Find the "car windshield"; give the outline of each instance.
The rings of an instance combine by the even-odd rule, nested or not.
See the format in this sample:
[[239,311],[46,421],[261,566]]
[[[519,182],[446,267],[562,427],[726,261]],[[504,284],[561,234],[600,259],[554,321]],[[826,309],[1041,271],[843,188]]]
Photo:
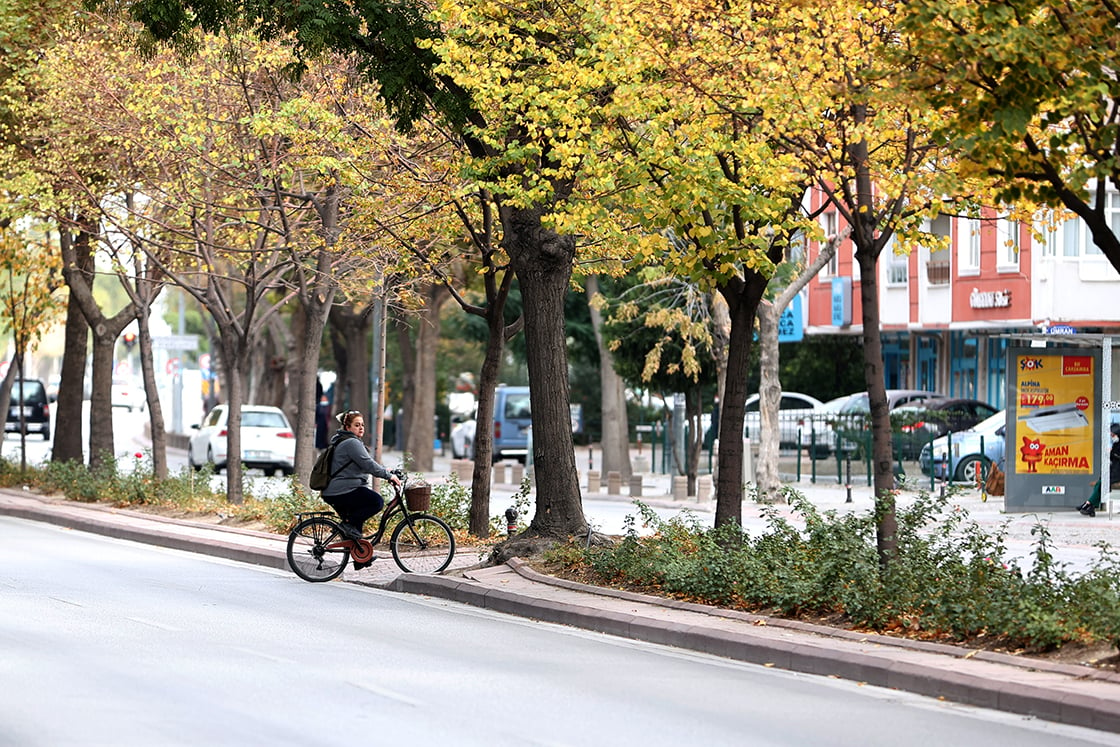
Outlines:
[[1006,415],[1005,411],[999,411],[977,424],[971,429],[980,431],[985,430],[993,430],[1004,424],[1006,420]]
[[280,428],[287,428],[288,426],[282,414],[275,412],[254,412],[250,411],[242,413],[242,427],[249,427]]
[[827,412],[839,412],[848,401],[850,399],[850,395],[831,400],[818,407],[817,410]]
[[25,400],[36,399],[41,399],[45,397],[44,389],[40,381],[32,381],[20,382],[18,381],[13,383],[13,388],[10,397],[13,402],[21,398]]

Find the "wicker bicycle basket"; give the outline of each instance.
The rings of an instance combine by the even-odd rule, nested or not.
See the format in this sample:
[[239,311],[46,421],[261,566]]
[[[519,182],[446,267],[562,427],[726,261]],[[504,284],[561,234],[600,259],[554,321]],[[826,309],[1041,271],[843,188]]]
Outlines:
[[426,511],[430,509],[431,501],[431,487],[425,484],[410,487],[405,490],[405,497],[409,511]]

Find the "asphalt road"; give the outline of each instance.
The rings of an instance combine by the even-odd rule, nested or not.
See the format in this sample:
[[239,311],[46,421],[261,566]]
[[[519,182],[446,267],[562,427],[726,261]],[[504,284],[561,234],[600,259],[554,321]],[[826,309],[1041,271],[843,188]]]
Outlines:
[[1120,737],[809,675],[800,675],[493,613],[461,605],[341,583],[311,585],[286,573],[100,537],[14,519],[0,519],[0,736],[0,745],[337,744],[341,742],[479,745],[895,745],[903,743],[1032,747],[1036,745],[1120,744]]

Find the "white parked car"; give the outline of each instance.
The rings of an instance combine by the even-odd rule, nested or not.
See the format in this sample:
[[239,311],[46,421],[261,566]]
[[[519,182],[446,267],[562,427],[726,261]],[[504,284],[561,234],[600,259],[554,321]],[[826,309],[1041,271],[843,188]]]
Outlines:
[[[796,447],[799,442],[799,431],[807,426],[812,413],[824,404],[819,400],[807,394],[782,391],[779,406],[779,440],[781,446]],[[747,398],[745,405],[745,436],[756,442],[761,436],[761,419],[759,394],[754,394]]]
[[111,406],[127,408],[130,412],[136,409],[143,410],[146,405],[146,399],[144,389],[135,385],[132,380],[125,378],[114,378],[112,382]]
[[[258,468],[263,470],[266,476],[273,476],[278,469],[284,476],[293,474],[296,438],[295,434],[282,410],[273,406],[245,405],[241,411],[241,430],[242,462],[246,468]],[[197,432],[192,434],[188,447],[188,462],[193,469],[198,470],[205,464],[211,464],[216,472],[226,467],[228,459],[227,440],[228,405],[222,404],[211,410],[200,425],[191,427]]]
[[816,458],[826,458],[832,451],[836,438],[832,423],[847,404],[856,395],[846,395],[831,400],[816,408],[807,419],[801,430],[801,447],[807,450]]

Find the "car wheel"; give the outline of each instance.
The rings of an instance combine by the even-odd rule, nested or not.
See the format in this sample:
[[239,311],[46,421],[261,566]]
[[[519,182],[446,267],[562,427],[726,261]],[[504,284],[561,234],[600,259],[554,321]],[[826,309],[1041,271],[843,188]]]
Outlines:
[[286,468],[281,468],[281,474],[286,477],[294,474],[294,468],[290,468],[284,467]]
[[275,476],[276,472],[276,468],[271,467],[263,468],[263,474],[267,477],[271,477]]
[[975,484],[979,478],[981,471],[988,460],[978,455],[972,455],[961,460],[958,464],[955,473],[955,480],[959,482],[963,482]]
[[216,463],[213,455],[212,447],[208,447],[207,454],[207,460],[213,467],[214,474],[220,474],[222,467]]
[[42,436],[44,441],[49,441],[50,439],[50,432],[49,428],[42,431]]

